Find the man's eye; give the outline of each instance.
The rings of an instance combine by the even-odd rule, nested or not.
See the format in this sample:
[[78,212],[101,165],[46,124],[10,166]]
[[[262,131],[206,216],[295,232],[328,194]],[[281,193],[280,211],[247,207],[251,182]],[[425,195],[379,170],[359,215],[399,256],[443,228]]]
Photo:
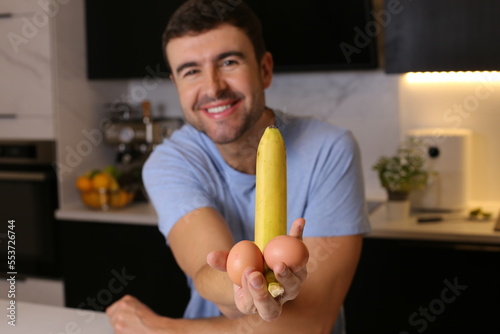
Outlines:
[[193,75],[197,73],[198,71],[194,69],[190,69],[192,70],[189,70],[185,72],[184,71],[183,77],[188,77]]
[[237,61],[236,60],[226,59],[228,60],[224,60],[222,64],[224,66],[229,66],[236,65],[237,63]]

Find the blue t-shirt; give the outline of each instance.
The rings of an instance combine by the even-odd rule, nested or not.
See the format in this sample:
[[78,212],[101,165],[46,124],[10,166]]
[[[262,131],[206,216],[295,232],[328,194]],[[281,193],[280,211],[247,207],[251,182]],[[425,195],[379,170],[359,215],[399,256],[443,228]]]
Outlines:
[[[370,229],[364,198],[364,188],[360,154],[356,141],[348,130],[312,118],[296,117],[275,111],[276,123],[284,138],[287,155],[288,231],[294,219],[303,217],[306,221],[303,237],[353,235],[367,233]],[[144,167],[143,178],[148,194],[158,215],[160,231],[167,237],[174,224],[187,213],[198,208],[211,207],[219,211],[226,221],[236,242],[243,239],[254,240],[255,175],[245,174],[234,169],[225,162],[213,142],[205,135],[189,125],[185,125],[154,149]],[[191,298],[185,313],[185,318],[199,318],[219,316],[220,312],[214,304],[204,299],[196,292],[192,281],[188,279],[191,290]],[[250,142],[243,149],[256,149],[258,142]],[[343,317],[339,317],[336,328],[341,326]]]

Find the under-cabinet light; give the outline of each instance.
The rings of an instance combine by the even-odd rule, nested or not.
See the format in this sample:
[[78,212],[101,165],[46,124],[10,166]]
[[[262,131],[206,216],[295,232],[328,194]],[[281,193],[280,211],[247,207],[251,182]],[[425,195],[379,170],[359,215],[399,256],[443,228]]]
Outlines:
[[500,72],[496,71],[469,71],[465,72],[410,72],[405,74],[405,80],[410,83],[433,83],[456,82],[500,82]]

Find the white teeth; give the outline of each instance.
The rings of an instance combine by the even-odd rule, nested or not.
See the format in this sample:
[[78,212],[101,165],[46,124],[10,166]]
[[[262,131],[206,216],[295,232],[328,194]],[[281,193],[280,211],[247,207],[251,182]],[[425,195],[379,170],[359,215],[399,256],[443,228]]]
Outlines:
[[231,105],[222,105],[224,106],[220,106],[212,108],[209,108],[206,110],[210,113],[218,113],[222,112],[231,107]]

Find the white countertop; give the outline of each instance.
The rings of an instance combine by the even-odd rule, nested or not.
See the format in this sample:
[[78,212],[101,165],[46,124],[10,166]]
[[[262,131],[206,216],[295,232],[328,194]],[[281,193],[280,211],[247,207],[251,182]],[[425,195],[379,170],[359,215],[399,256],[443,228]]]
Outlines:
[[[0,320],[0,333],[10,333],[14,334],[21,333],[69,333],[92,334],[112,334],[113,330],[105,313],[86,310],[59,307],[23,302],[15,301],[15,327],[8,324],[10,319],[4,315]],[[0,299],[0,309],[2,309],[4,314],[9,315],[10,311],[8,309],[10,300],[4,299]]]
[[[490,221],[471,221],[466,219],[464,214],[445,214],[442,222],[417,223],[415,216],[405,221],[388,221],[386,214],[386,208],[384,203],[369,215],[373,230],[365,237],[372,238],[393,238],[422,240],[468,242],[500,244],[500,231],[493,231],[498,212],[493,211],[494,215]],[[80,204],[56,210],[56,219],[71,220],[92,222],[115,223],[157,226],[157,214],[150,203],[134,203],[128,207],[104,211],[92,210]],[[500,204],[495,207],[500,208]]]
[[140,225],[147,225],[156,226],[158,219],[156,212],[150,203],[144,202],[139,203],[133,203],[132,205],[118,209],[111,209],[106,211],[94,210],[86,207],[82,204],[75,204],[75,205],[59,209],[55,213],[56,218],[60,220],[71,220],[91,222],[118,223]]
[[[500,231],[494,231],[495,222],[498,216],[496,212],[492,219],[485,221],[476,221],[468,220],[465,213],[447,214],[442,214],[443,220],[435,222],[417,223],[417,216],[411,216],[410,219],[399,221],[388,221],[386,213],[386,205],[382,205],[369,215],[373,231],[365,237],[372,238],[390,238],[420,240],[483,243],[500,244]],[[440,216],[437,214],[431,214],[434,216]]]

